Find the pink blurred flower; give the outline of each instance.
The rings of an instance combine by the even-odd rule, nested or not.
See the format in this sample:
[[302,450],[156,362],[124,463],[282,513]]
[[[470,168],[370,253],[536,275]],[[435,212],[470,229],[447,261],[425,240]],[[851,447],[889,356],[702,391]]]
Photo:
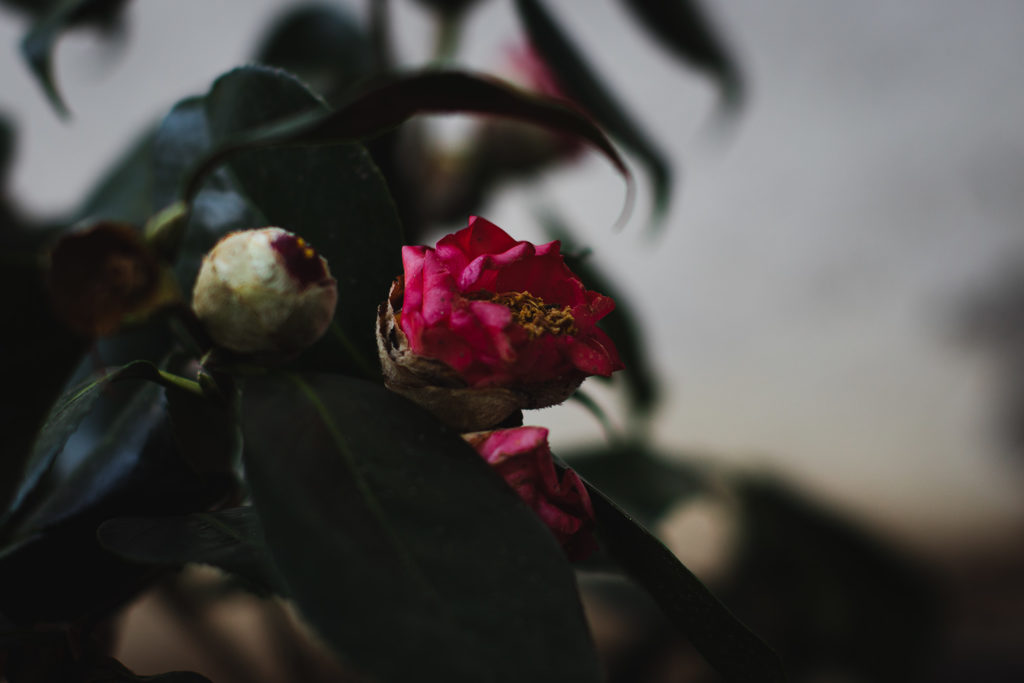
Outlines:
[[559,541],[571,560],[581,560],[590,555],[597,547],[593,536],[594,512],[588,492],[579,476],[571,470],[566,470],[559,481],[547,439],[549,430],[539,427],[519,427],[515,428],[469,434],[463,436],[488,463],[492,465],[505,480],[549,528]]
[[607,376],[624,366],[613,343],[596,323],[615,308],[613,300],[589,289],[566,267],[557,241],[537,246],[525,241],[516,241],[495,225],[481,218],[471,217],[468,227],[439,241],[436,248],[409,246],[402,248],[406,284],[399,324],[413,353],[445,362],[471,387],[519,386],[571,377],[581,379],[589,375]]

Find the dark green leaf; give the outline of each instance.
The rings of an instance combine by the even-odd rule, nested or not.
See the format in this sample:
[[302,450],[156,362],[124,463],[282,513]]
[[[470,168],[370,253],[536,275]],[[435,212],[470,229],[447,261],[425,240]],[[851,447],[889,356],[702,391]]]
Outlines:
[[374,384],[335,375],[287,376],[246,382],[244,420],[247,473],[271,553],[302,613],[336,651],[382,682],[418,680],[471,681],[598,681],[598,667],[577,596],[573,573],[553,535],[501,479],[470,447],[416,406]]
[[[321,342],[303,354],[300,362],[306,367],[377,376],[376,343],[372,325],[379,302],[383,300],[394,277],[401,271],[402,232],[386,185],[366,151],[359,144],[343,144],[249,150],[234,157],[227,168],[250,203],[257,208],[269,224],[284,228],[306,238],[326,260],[338,284],[338,300],[333,324]],[[280,71],[263,67],[244,67],[219,78],[204,101],[213,140],[218,142],[291,114],[323,108],[323,103],[292,77]]]
[[615,310],[600,321],[600,327],[611,337],[625,366],[620,373],[624,379],[629,393],[631,409],[641,415],[650,413],[657,403],[659,396],[659,387],[642,334],[642,327],[636,319],[628,303],[611,282],[596,266],[591,259],[579,255],[583,253],[563,222],[549,213],[542,218],[542,223],[552,238],[561,240],[567,264],[587,287],[612,298],[616,303]]
[[657,601],[676,627],[686,635],[706,660],[728,680],[736,683],[785,681],[786,677],[779,658],[767,645],[751,632],[659,541],[591,484],[587,483],[597,518],[598,533],[612,558]]
[[0,517],[0,530],[4,527],[49,470],[71,435],[91,411],[105,388],[112,382],[121,379],[158,377],[156,369],[147,362],[139,361],[107,374],[69,392],[56,403],[39,433],[31,450],[24,459],[19,459],[16,453],[5,453],[5,457],[0,459],[0,486],[4,487],[0,491],[3,513]]
[[245,507],[172,517],[128,517],[109,520],[99,527],[98,534],[101,545],[124,559],[145,564],[175,566],[191,563],[209,564],[234,574],[251,583],[262,591],[284,595],[285,588],[267,551],[259,521],[252,508]]
[[275,123],[263,121],[267,125],[226,140],[196,168],[184,189],[184,198],[193,196],[206,174],[240,151],[273,146],[323,144],[362,139],[378,135],[419,114],[466,113],[498,115],[533,123],[583,138],[602,151],[628,180],[628,169],[604,134],[585,116],[554,101],[533,96],[486,77],[457,72],[433,72],[429,71],[396,78],[362,95],[333,111],[307,106],[307,111]]
[[647,29],[657,39],[680,58],[706,73],[717,81],[721,91],[723,104],[728,110],[741,106],[744,92],[741,73],[723,40],[707,17],[698,0],[621,0],[632,13]]
[[126,0],[54,0],[44,12],[37,11],[40,3],[36,1],[34,10],[38,17],[30,30],[21,41],[21,51],[33,74],[39,82],[51,104],[61,117],[67,117],[69,112],[54,82],[53,69],[53,56],[57,40],[68,27],[81,23],[98,23],[108,27]]
[[126,377],[142,378],[149,381],[137,386],[117,387],[121,393],[111,399],[117,408],[97,424],[90,424],[90,433],[79,432],[77,448],[61,470],[68,473],[60,475],[37,505],[26,506],[18,511],[16,535],[24,536],[62,524],[75,518],[101,510],[109,517],[128,514],[192,512],[224,494],[229,477],[200,475],[190,466],[181,450],[181,443],[166,409],[163,385],[169,393],[188,390],[171,386],[150,363],[141,362],[130,365]]
[[155,574],[154,569],[121,560],[99,546],[95,532],[101,522],[116,516],[153,516],[190,513],[206,509],[225,496],[229,483],[222,477],[198,477],[185,462],[178,448],[162,399],[163,389],[148,381],[137,387],[117,383],[110,390],[130,390],[114,403],[124,407],[114,413],[113,421],[99,421],[88,434],[83,427],[75,436],[75,449],[67,448],[52,475],[44,483],[45,496],[21,510],[14,531],[17,546],[0,557],[0,600],[5,616],[18,623],[40,621],[74,621],[87,615],[99,619],[133,597]]
[[517,10],[534,47],[550,67],[567,96],[582,108],[613,136],[642,160],[651,177],[654,194],[655,219],[659,220],[667,209],[671,188],[671,170],[664,156],[650,140],[589,66],[581,53],[539,0],[516,0]]

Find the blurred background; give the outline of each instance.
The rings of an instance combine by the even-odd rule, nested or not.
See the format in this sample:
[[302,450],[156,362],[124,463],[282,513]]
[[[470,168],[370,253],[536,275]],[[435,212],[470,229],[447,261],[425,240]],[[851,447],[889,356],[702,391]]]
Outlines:
[[[785,592],[821,585],[792,571],[782,559],[800,555],[855,595],[866,621],[901,642],[893,652],[879,652],[838,632],[844,650],[807,669],[809,680],[912,680],[918,675],[890,665],[931,647],[924,680],[1024,680],[1024,495],[1024,225],[1024,91],[1019,86],[1024,58],[1024,4],[1012,0],[871,2],[718,0],[704,3],[740,63],[750,93],[737,117],[717,119],[714,85],[668,58],[612,0],[564,0],[548,3],[604,78],[662,148],[676,170],[675,190],[661,235],[651,235],[645,172],[637,166],[639,204],[623,231],[613,229],[626,189],[607,161],[590,152],[529,181],[509,184],[489,201],[483,215],[521,239],[544,240],[536,212],[557,211],[637,314],[664,398],[650,424],[660,461],[705,467],[747,483],[724,493],[703,493],[660,508],[657,526],[672,549],[764,637],[783,652],[822,652],[832,646],[786,622],[799,620],[806,631],[821,603],[806,613]],[[19,134],[9,190],[26,212],[47,216],[69,211],[136,135],[183,96],[204,92],[218,74],[251,58],[272,20],[295,3],[268,0],[128,3],[124,30],[112,37],[75,31],[60,42],[55,71],[73,118],[60,122],[16,53],[25,20],[1,9],[0,110],[12,117]],[[489,2],[468,11],[456,60],[467,68],[501,73],[511,49],[524,42],[510,3]],[[597,420],[575,403],[527,417],[550,428],[555,452],[582,453],[606,438]],[[433,15],[419,3],[391,2],[397,46],[403,62],[415,66],[431,59],[436,32]],[[751,519],[782,528],[775,543],[751,551]],[[616,394],[602,386],[588,388],[618,426],[625,424]],[[431,120],[432,131],[458,145],[468,120]],[[841,573],[865,558],[860,543],[882,557],[869,570]],[[129,640],[144,641],[148,622],[139,616]],[[332,3],[364,17],[367,1]],[[840,666],[857,652],[880,665]],[[743,590],[762,579],[767,598]]]

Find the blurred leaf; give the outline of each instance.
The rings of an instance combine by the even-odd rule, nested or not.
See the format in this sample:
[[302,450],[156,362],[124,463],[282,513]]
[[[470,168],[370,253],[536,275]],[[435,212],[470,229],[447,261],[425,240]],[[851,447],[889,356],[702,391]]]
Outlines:
[[138,361],[102,376],[68,393],[57,402],[39,433],[31,450],[24,459],[17,458],[17,453],[5,453],[0,462],[0,497],[3,512],[0,516],[0,531],[35,488],[40,480],[50,469],[54,461],[63,449],[68,439],[92,409],[104,389],[113,381],[134,378],[153,378],[158,371],[148,362]]
[[307,111],[227,139],[194,170],[183,191],[186,200],[194,194],[205,175],[231,156],[241,151],[267,147],[334,143],[371,137],[382,133],[419,114],[462,113],[491,114],[522,120],[583,138],[602,151],[625,178],[630,179],[629,171],[608,139],[587,117],[552,100],[533,96],[488,77],[458,72],[435,72],[427,71],[396,78],[359,96],[334,111],[307,106]]
[[201,513],[172,517],[127,517],[108,520],[98,528],[99,541],[106,548],[126,560],[153,565],[180,566],[189,563],[209,564],[239,576],[264,592],[287,595],[285,587],[268,553],[258,518],[251,507],[242,507],[207,513]]
[[626,442],[607,446],[585,447],[560,451],[560,455],[568,461],[579,474],[592,482],[629,513],[645,524],[654,524],[674,505],[706,489],[703,474],[695,467],[672,457],[654,451],[644,443]]
[[941,640],[937,625],[941,623],[941,605],[936,583],[929,569],[905,552],[888,546],[825,506],[814,502],[783,484],[769,479],[748,477],[735,482],[742,507],[742,538],[731,574],[728,603],[780,651],[792,677],[807,680],[827,674],[887,683],[932,680],[935,652],[939,651]]
[[722,103],[727,110],[734,110],[743,104],[744,89],[741,73],[722,38],[715,29],[702,8],[699,0],[620,0],[654,37],[683,60],[703,71],[716,80],[721,91]]
[[656,405],[659,398],[660,389],[642,335],[642,327],[633,314],[626,300],[606,276],[597,267],[591,259],[579,255],[583,252],[563,221],[550,213],[541,218],[542,225],[551,237],[562,242],[562,250],[567,264],[587,287],[612,298],[616,304],[615,309],[600,321],[600,326],[614,342],[625,367],[619,374],[624,378],[630,399],[630,408],[638,414],[643,415],[650,413]]
[[460,681],[598,681],[598,666],[578,599],[572,570],[552,534],[501,479],[468,445],[417,407],[380,386],[335,375],[288,376],[247,381],[244,416],[246,469],[271,553],[303,613],[328,643],[362,670],[384,681],[431,680]]
[[94,23],[109,27],[127,0],[55,0],[49,4],[45,10],[40,10],[41,2],[34,3],[33,12],[38,17],[30,30],[21,41],[21,51],[33,74],[39,82],[52,106],[63,119],[70,114],[54,82],[53,69],[53,56],[57,40],[66,29],[74,25],[84,23]]
[[706,660],[729,681],[738,683],[786,681],[786,676],[778,656],[762,641],[750,631],[659,541],[591,484],[587,483],[597,517],[597,530],[609,553],[629,575],[650,593],[676,627],[685,634]]
[[628,149],[637,155],[646,167],[651,177],[654,196],[655,222],[659,221],[667,209],[671,190],[671,171],[667,160],[607,88],[600,81],[579,50],[542,4],[541,0],[515,0],[518,13],[533,46],[548,64],[566,95]]
[[274,21],[268,34],[261,40],[255,61],[281,68],[295,75],[315,91],[321,93],[331,102],[374,73],[373,49],[365,29],[347,7],[313,3],[290,9]]
[[84,219],[117,221],[141,225],[155,212],[152,202],[153,162],[155,130],[148,130],[138,138],[89,194],[87,198],[75,212],[75,222]]
[[[249,201],[260,211],[269,225],[280,226],[307,239],[327,261],[339,287],[335,318],[327,335],[301,357],[302,366],[374,376],[378,375],[376,343],[372,324],[378,303],[383,300],[395,275],[401,271],[402,232],[386,185],[366,151],[356,143],[249,150],[232,157],[228,168]],[[213,140],[219,142],[294,113],[324,108],[322,103],[289,74],[265,67],[247,67],[235,70],[217,80],[204,101]]]
[[466,10],[470,6],[474,4],[479,0],[416,0],[421,4],[441,13],[450,15],[459,14]]

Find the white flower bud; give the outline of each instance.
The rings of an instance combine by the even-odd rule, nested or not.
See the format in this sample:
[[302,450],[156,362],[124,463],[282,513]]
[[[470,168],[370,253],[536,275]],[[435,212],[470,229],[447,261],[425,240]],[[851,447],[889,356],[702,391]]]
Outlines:
[[222,238],[204,258],[193,292],[193,310],[218,345],[236,352],[248,354],[294,354],[308,347],[323,335],[332,320],[337,300],[337,285],[329,270],[326,260],[300,237],[276,226],[231,233]]

